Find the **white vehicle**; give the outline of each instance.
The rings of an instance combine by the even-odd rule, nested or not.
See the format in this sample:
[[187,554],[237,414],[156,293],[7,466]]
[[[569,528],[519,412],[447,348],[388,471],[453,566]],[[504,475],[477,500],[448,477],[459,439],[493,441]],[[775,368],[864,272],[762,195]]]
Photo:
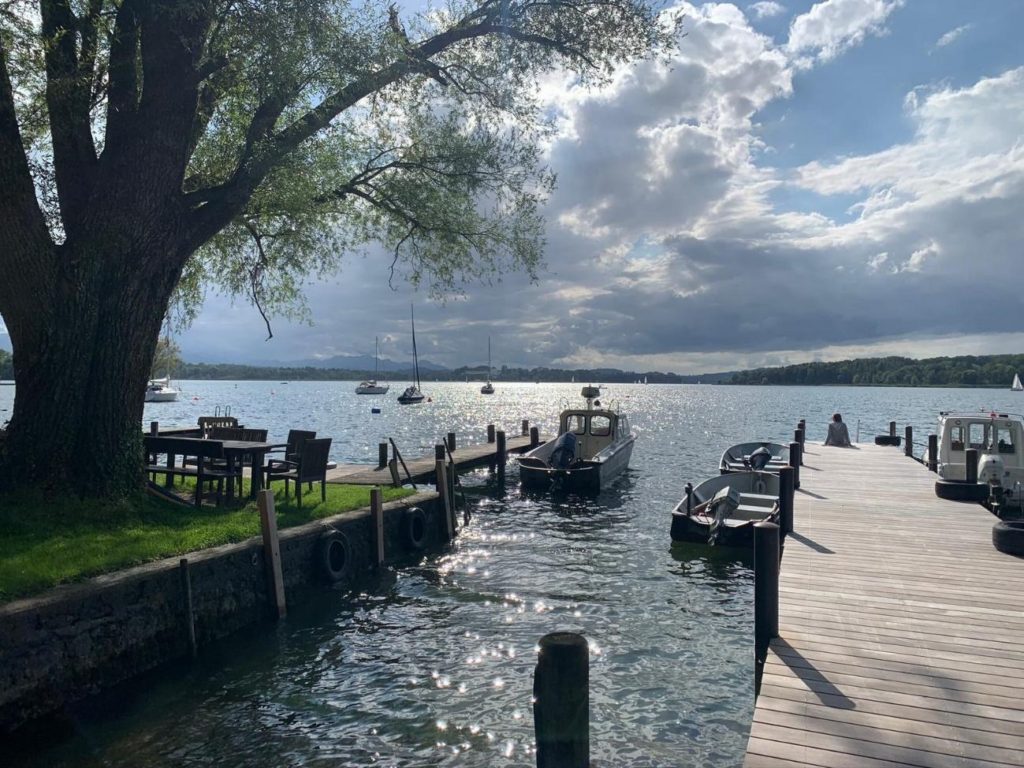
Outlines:
[[[980,501],[992,497],[1000,500],[1003,505],[1020,506],[1024,481],[1024,416],[1004,413],[957,413],[941,412],[938,426],[938,452],[936,494],[943,498]],[[967,483],[967,452],[970,448],[978,452],[976,483]]]

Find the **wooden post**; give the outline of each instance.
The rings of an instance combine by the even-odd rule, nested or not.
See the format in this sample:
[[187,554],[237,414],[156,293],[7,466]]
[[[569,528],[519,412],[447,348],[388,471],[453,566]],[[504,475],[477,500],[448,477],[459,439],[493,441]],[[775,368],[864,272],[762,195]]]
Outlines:
[[541,637],[533,687],[535,732],[537,749],[537,768],[586,768],[590,765],[589,756],[589,650],[586,638],[579,634],[570,632],[553,632]]
[[457,534],[458,530],[458,526],[455,489],[456,485],[456,468],[454,462],[452,461],[447,464],[448,480],[448,497],[451,501],[451,518],[450,523],[453,534]]
[[762,521],[754,524],[755,616],[755,643],[762,648],[773,638],[778,637],[779,631],[779,545],[780,527],[774,523]]
[[491,444],[495,442],[495,425],[490,423],[487,427],[487,443]]
[[794,441],[799,444],[802,448],[804,445],[804,433],[802,429],[798,428],[794,432]]
[[150,421],[150,427],[149,434],[154,437],[159,435],[159,421]]
[[264,549],[264,559],[272,603],[276,608],[278,618],[284,618],[287,612],[275,509],[273,492],[269,490],[261,490],[257,495]]
[[977,483],[978,453],[977,449],[969,449],[965,451],[965,482],[970,483]]
[[388,466],[392,480],[393,487],[402,487],[401,479],[398,470],[398,464],[397,459],[393,458],[388,462]]
[[521,436],[527,436],[529,433],[529,419],[523,419],[521,423]]
[[532,448],[536,447],[540,444],[539,435],[539,428],[535,426],[530,428],[530,447]]
[[447,435],[447,442],[448,450],[452,452],[456,450],[456,432],[449,432]]
[[381,487],[372,487],[370,493],[370,505],[374,524],[376,547],[377,565],[381,567],[385,562],[384,518],[383,501],[383,495]]
[[452,522],[453,519],[451,509],[450,498],[448,493],[447,474],[444,460],[435,460],[435,471],[437,492],[440,495],[446,524],[446,531],[449,542],[454,539],[454,532]]
[[796,442],[790,443],[790,453],[789,464],[793,469],[793,485],[794,489],[800,489],[800,472],[799,468],[802,463],[802,455],[800,444]]
[[889,433],[891,437],[896,437],[896,421],[890,421],[889,426]]
[[905,444],[904,446],[905,456],[909,457],[913,457],[913,429],[912,425],[905,425]]
[[197,657],[197,645],[194,618],[194,613],[190,574],[188,558],[181,558],[179,562],[179,569],[185,606],[185,617],[189,651],[192,658]]
[[[444,443],[435,445],[435,462],[444,462],[446,455]],[[436,488],[437,492],[440,493],[443,478],[439,476]]]
[[794,500],[794,469],[790,467],[781,467],[779,471],[780,491],[779,500],[780,512],[779,517],[780,537],[784,537],[793,530]]
[[507,457],[506,444],[506,436],[503,430],[496,431],[496,466],[499,477],[503,479],[505,474]]
[[927,467],[929,471],[936,472],[937,470],[938,444],[938,437],[935,433],[928,436],[928,448]]
[[378,468],[381,469],[385,468],[388,464],[389,444],[385,441],[383,441],[378,443]]

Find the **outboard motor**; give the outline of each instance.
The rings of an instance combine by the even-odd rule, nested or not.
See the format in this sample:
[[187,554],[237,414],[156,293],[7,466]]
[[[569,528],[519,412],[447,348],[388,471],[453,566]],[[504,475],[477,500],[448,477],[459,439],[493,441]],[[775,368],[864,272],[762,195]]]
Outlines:
[[978,482],[989,485],[989,504],[994,508],[994,512],[999,516],[1004,500],[1005,490],[1002,484],[1005,473],[1005,464],[1002,458],[995,454],[983,454],[978,463]]
[[575,435],[569,431],[559,436],[556,441],[555,446],[549,458],[549,464],[552,468],[559,469],[568,469],[573,460],[576,458],[576,449],[577,441]]
[[748,463],[753,470],[758,471],[762,471],[772,459],[772,454],[766,447],[762,446],[751,453],[748,459]]

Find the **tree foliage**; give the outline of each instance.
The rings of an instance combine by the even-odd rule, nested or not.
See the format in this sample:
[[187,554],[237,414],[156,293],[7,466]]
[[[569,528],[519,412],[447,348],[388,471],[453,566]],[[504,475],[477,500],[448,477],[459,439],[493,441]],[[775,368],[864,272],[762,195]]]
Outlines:
[[761,368],[735,373],[729,383],[737,384],[838,385],[971,387],[1009,387],[1016,372],[1024,372],[1024,355],[998,355],[994,356],[973,356],[941,357],[917,360],[894,356],[890,357],[850,360],[828,363],[817,362],[773,368]]

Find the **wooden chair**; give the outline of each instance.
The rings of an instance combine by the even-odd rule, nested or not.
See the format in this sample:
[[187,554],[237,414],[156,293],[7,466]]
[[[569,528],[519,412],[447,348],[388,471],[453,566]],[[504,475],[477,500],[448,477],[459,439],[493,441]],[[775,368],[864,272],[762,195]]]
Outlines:
[[285,483],[285,497],[289,497],[289,481],[295,481],[298,506],[301,510],[302,496],[302,483],[308,483],[312,487],[313,482],[321,482],[321,493],[322,501],[326,501],[326,472],[332,438],[314,439],[306,439],[299,449],[297,461],[275,460],[269,462],[265,468],[266,485],[270,489],[272,481],[283,479]]

